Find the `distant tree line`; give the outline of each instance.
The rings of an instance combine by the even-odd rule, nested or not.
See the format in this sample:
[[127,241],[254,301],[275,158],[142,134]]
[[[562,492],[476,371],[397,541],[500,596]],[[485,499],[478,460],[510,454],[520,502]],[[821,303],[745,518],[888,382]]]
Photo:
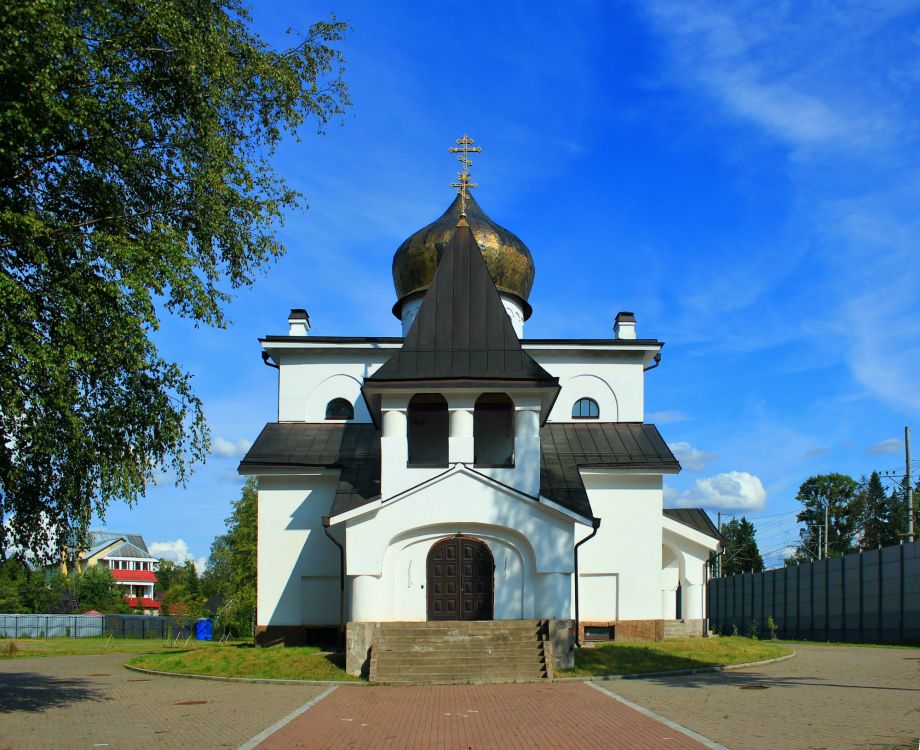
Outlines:
[[[793,551],[785,560],[786,565],[805,563],[823,557],[825,545],[825,517],[827,521],[827,556],[834,557],[852,552],[897,544],[904,540],[908,522],[905,483],[886,492],[879,472],[874,472],[858,481],[845,474],[833,473],[813,476],[803,481],[795,497],[803,506],[795,519],[803,525],[799,532],[799,539]],[[723,554],[719,562],[721,575],[731,575],[743,572],[760,572],[764,570],[764,562],[757,543],[754,525],[743,516],[722,524]],[[920,539],[920,514],[915,500],[915,528]],[[920,480],[913,493],[920,493]]]

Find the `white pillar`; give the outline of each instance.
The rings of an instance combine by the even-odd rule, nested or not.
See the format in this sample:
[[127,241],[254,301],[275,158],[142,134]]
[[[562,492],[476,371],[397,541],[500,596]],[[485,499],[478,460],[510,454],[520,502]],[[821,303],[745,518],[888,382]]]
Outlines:
[[682,610],[681,614],[683,619],[701,619],[704,617],[703,610],[703,596],[704,586],[700,584],[683,584],[681,592],[681,606]]
[[389,497],[403,489],[405,485],[406,468],[408,460],[407,425],[407,417],[406,410],[393,408],[383,410],[383,433],[381,439],[381,493],[383,498]]
[[380,606],[377,600],[379,577],[370,575],[359,575],[352,578],[351,620],[355,622],[375,622],[381,620]]
[[451,408],[449,415],[449,463],[474,463],[474,416],[472,408]]

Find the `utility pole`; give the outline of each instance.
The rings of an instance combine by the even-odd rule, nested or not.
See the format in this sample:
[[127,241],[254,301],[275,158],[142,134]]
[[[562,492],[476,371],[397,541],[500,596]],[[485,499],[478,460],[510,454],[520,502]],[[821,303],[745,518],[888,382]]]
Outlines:
[[824,536],[824,558],[827,559],[828,555],[828,548],[829,526],[829,502],[825,507],[825,513]]
[[822,559],[822,527],[818,524],[818,536],[817,555],[817,559],[820,560]]
[[914,542],[914,522],[913,493],[911,468],[910,430],[909,426],[905,426],[906,485],[906,498],[908,521],[907,538],[909,542]]
[[[721,577],[722,573],[722,566],[721,559],[724,554],[724,541],[723,544],[723,549],[722,553],[718,556],[716,566],[717,564],[717,577]],[[717,512],[717,526],[721,537],[722,531],[721,512]]]

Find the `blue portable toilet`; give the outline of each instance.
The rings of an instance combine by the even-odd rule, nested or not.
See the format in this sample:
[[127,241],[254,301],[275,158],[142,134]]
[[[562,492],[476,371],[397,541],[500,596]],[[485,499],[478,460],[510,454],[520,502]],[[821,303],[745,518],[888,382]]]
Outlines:
[[213,625],[211,620],[202,618],[196,621],[195,635],[196,640],[211,641],[213,634]]

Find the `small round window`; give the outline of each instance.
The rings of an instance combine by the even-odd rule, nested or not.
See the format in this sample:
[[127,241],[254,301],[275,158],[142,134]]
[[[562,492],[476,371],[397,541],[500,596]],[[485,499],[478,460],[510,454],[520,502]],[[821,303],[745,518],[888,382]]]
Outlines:
[[581,398],[573,404],[572,413],[572,419],[599,419],[599,408],[596,401],[590,398]]
[[336,398],[327,403],[325,420],[341,420],[345,421],[354,419],[354,410],[352,404],[347,400],[343,398]]

